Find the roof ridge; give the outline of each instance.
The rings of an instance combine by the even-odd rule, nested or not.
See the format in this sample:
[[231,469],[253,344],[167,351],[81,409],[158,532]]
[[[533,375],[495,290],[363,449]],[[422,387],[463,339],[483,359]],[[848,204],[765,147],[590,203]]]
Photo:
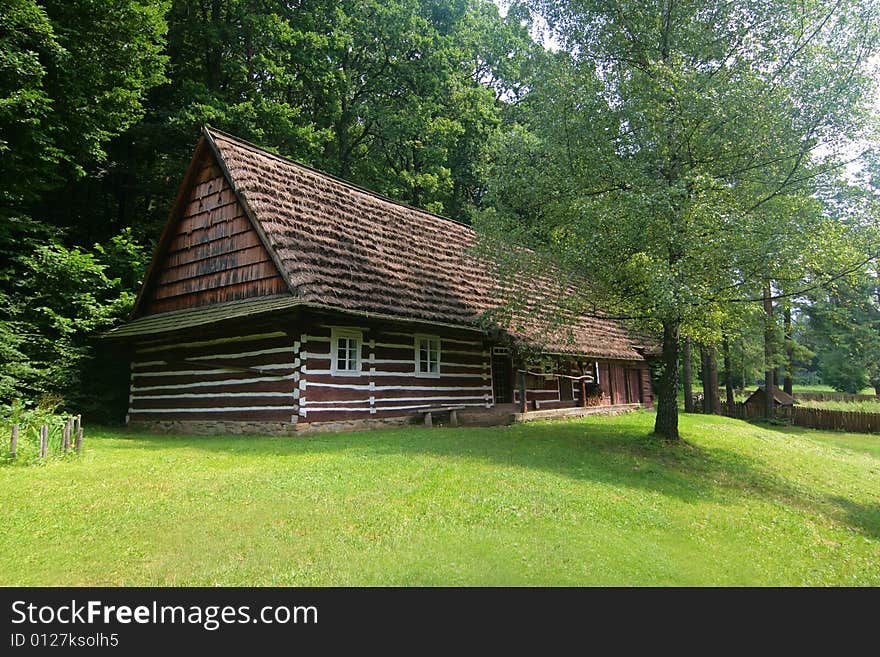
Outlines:
[[293,159],[268,150],[264,147],[224,131],[205,124],[202,129],[212,135],[216,134],[246,147],[283,162],[309,171],[323,177],[330,179],[347,187],[401,207],[411,210],[466,228],[476,235],[476,231],[471,225],[410,204],[405,202],[393,199],[380,193]]

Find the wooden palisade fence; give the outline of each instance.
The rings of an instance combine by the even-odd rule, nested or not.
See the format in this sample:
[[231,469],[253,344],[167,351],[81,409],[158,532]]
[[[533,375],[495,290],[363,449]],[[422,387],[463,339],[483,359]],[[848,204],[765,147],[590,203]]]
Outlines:
[[834,410],[818,408],[795,406],[792,411],[792,422],[797,425],[814,428],[869,433],[880,432],[880,413],[859,412]]
[[[59,450],[64,454],[69,454],[72,448],[78,454],[82,450],[83,433],[81,415],[76,415],[68,418],[62,427],[59,443]],[[45,459],[49,451],[49,424],[44,424],[39,427],[38,433],[39,445],[39,459]],[[9,458],[14,461],[18,454],[20,427],[17,423],[11,426]]]
[[[800,406],[795,406],[780,411],[779,418],[789,420],[793,424],[810,428],[837,430],[866,433],[880,433],[880,413],[875,413],[833,410]],[[740,402],[734,403],[732,407],[722,402],[722,415],[747,420],[764,418],[760,408],[749,407]]]

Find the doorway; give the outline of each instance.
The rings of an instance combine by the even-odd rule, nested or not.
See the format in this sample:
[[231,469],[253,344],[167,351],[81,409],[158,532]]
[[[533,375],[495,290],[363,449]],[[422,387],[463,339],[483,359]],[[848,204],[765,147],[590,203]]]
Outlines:
[[491,364],[492,368],[493,395],[495,404],[513,404],[512,370],[512,361],[509,349],[504,347],[493,347]]

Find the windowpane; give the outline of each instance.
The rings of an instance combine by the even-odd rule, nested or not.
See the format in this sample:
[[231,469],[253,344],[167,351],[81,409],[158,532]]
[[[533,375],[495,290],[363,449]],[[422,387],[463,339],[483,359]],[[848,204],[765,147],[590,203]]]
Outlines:
[[338,336],[336,339],[336,360],[335,367],[337,371],[344,372],[354,372],[358,371],[360,343],[359,339],[355,337],[350,337]]
[[346,356],[347,350],[347,344],[348,340],[345,338],[339,338],[338,341],[337,351],[338,367],[341,369],[345,369]]
[[440,342],[438,338],[418,337],[416,343],[416,357],[417,373],[424,374],[439,374],[439,358]]

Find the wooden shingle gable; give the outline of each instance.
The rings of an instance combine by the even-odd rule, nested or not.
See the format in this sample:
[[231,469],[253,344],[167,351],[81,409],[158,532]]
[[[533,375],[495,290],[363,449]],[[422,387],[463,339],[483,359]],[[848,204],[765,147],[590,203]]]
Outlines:
[[133,314],[135,318],[153,314],[256,298],[291,294],[291,288],[277,258],[260,226],[237,191],[209,133],[205,131],[197,146],[161,236]]

